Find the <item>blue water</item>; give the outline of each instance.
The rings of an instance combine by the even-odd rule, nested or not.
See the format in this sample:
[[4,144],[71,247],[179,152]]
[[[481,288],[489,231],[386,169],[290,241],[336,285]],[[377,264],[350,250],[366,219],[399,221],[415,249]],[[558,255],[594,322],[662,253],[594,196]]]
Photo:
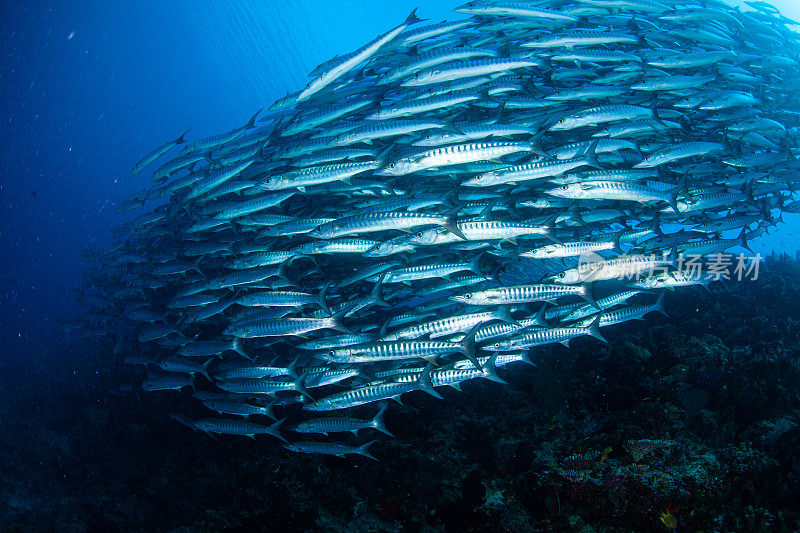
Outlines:
[[[148,0],[133,2],[3,2],[0,6],[0,36],[3,51],[0,69],[0,254],[0,352],[6,357],[24,357],[34,350],[63,348],[56,320],[74,316],[73,290],[79,285],[82,252],[88,248],[101,249],[110,243],[110,228],[125,217],[114,213],[119,201],[147,185],[147,173],[128,179],[128,171],[143,153],[191,128],[190,140],[240,126],[257,109],[306,84],[306,75],[320,62],[355,49],[404,18],[419,2],[408,0],[378,1],[357,0],[347,1],[305,0],[290,3],[271,0],[223,2],[181,0],[166,2]],[[787,224],[754,246],[762,254],[774,249],[793,252],[798,248],[800,217],[786,216]],[[455,16],[450,10],[457,1],[425,1],[418,13],[434,22]],[[800,7],[792,0],[780,6],[786,15],[800,18]]]
[[[0,343],[2,357],[24,357],[33,350],[64,349],[55,319],[74,316],[73,290],[79,285],[82,253],[87,248],[102,249],[110,243],[110,228],[125,218],[114,213],[119,201],[147,186],[148,171],[129,179],[128,172],[143,154],[191,127],[190,140],[239,127],[258,109],[305,85],[313,67],[337,54],[348,53],[404,19],[418,3],[409,1],[241,1],[233,2],[148,0],[135,2],[75,1],[0,2],[0,39],[3,51],[0,69]],[[452,15],[453,2],[427,1],[419,14],[436,22]]]
[[[797,308],[775,309],[774,303],[797,302],[796,269],[764,287],[773,293],[748,292],[746,301],[727,291],[668,294],[672,322],[654,322],[649,342],[640,323],[614,335],[630,345],[612,356],[597,348],[573,366],[559,357],[543,359],[538,369],[524,368],[509,388],[469,385],[479,394],[446,392],[449,402],[437,403],[421,394],[391,420],[409,438],[382,445],[379,464],[289,456],[272,441],[209,439],[169,420],[159,397],[114,396],[103,387],[109,365],[91,364],[85,358],[109,355],[76,353],[79,342],[59,327],[79,313],[74,292],[80,285],[86,250],[101,250],[111,244],[111,227],[138,213],[115,213],[120,201],[147,186],[149,169],[133,179],[127,173],[143,154],[190,128],[190,141],[240,126],[259,108],[306,84],[308,71],[334,55],[350,52],[404,19],[414,6],[431,22],[459,18],[450,11],[459,0],[270,0],[238,1],[180,0],[4,0],[0,2],[0,399],[0,516],[9,509],[48,530],[46,517],[94,524],[92,531],[107,531],[104,513],[118,523],[171,527],[220,516],[235,522],[249,511],[282,509],[286,516],[252,514],[249,530],[302,522],[293,513],[308,515],[309,532],[321,527],[307,507],[341,508],[357,520],[362,509],[378,509],[387,520],[427,519],[462,525],[484,515],[513,517],[504,510],[481,509],[484,487],[524,501],[533,521],[559,515],[580,494],[537,486],[538,480],[557,479],[554,486],[569,487],[538,453],[554,448],[562,459],[575,451],[612,449],[607,438],[656,437],[669,433],[690,443],[715,443],[716,450],[754,440],[755,459],[744,458],[749,445],[720,457],[718,472],[730,466],[729,479],[706,484],[708,492],[739,484],[771,495],[785,491],[772,510],[795,510],[797,432],[765,445],[766,426],[790,419],[796,420],[796,344]],[[751,246],[764,255],[774,249],[793,253],[800,248],[800,215],[783,215],[787,223]],[[754,516],[749,500],[732,508],[697,509],[690,495],[677,502],[682,517]],[[658,517],[669,504],[666,492],[628,513],[648,517],[649,530],[665,531]],[[608,520],[622,500],[606,499],[620,491],[606,484],[597,499],[578,502]],[[689,468],[705,462],[704,447],[669,464],[673,487]],[[799,0],[775,2],[787,16],[800,20]],[[693,404],[701,411],[693,421],[676,416],[675,406]],[[623,447],[614,441],[613,465],[627,461]],[[786,340],[786,363],[768,350]],[[494,486],[493,477],[518,480],[512,488]],[[412,492],[429,507],[407,505]],[[586,395],[574,394],[578,383],[586,384]],[[292,491],[273,481],[285,476]],[[772,479],[795,480],[784,487]],[[720,339],[733,348],[728,355]]]

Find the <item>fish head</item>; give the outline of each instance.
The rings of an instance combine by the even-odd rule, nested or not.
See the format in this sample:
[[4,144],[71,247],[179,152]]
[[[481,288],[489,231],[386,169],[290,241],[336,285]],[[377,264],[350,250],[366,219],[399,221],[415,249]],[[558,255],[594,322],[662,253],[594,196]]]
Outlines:
[[384,176],[398,176],[407,174],[412,172],[412,162],[408,159],[402,159],[397,161],[389,163],[383,168],[374,174]]
[[565,284],[565,285],[578,283],[582,281],[581,272],[577,269],[569,269],[550,276],[545,279],[549,282],[559,284]]
[[326,239],[330,239],[334,237],[336,231],[340,229],[339,225],[334,222],[322,224],[313,230],[308,233],[308,235],[315,238]]
[[[523,46],[528,47],[535,48],[541,46],[542,41],[547,37],[551,36],[546,33],[539,33],[530,37],[529,37],[527,41]],[[546,42],[545,45],[549,47],[550,42]]]
[[571,184],[565,184],[558,187],[552,188],[544,191],[546,194],[562,198],[579,198],[582,196],[583,190],[579,183],[573,183]]
[[481,347],[486,350],[494,352],[505,351],[513,348],[510,341],[505,341],[501,342],[497,342]]
[[547,129],[550,131],[559,131],[571,129],[573,120],[571,116],[561,118],[554,123]]
[[441,228],[431,228],[416,233],[407,241],[409,244],[416,245],[433,245],[438,241],[440,236],[446,231]]
[[266,190],[276,190],[280,188],[282,184],[283,180],[280,176],[270,176],[263,181],[259,188]]
[[467,293],[462,295],[456,295],[450,296],[450,300],[461,303],[470,304],[476,304],[481,301],[476,294]]
[[498,179],[499,173],[495,171],[490,171],[482,174],[466,181],[462,183],[462,186],[471,187],[481,187],[494,185]]
[[200,420],[193,422],[193,427],[198,430],[204,431],[206,432],[213,431],[214,425],[212,421],[208,420]]
[[407,80],[403,82],[402,86],[418,86],[430,84],[435,82],[440,74],[441,70],[436,69],[426,71],[416,72],[409,76]]
[[557,249],[556,245],[547,245],[527,252],[526,257],[537,259],[543,259],[550,258],[556,253]]

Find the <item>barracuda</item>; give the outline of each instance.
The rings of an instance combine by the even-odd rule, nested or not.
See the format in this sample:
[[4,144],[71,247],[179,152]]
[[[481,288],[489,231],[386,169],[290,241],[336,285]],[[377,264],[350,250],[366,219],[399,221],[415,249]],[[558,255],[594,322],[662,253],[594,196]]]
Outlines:
[[479,161],[487,161],[496,160],[507,155],[534,151],[535,147],[532,143],[517,141],[515,142],[484,142],[468,143],[433,149],[400,159],[391,163],[376,174],[386,176],[399,176],[413,173],[428,169],[438,169],[444,167],[469,163]]
[[710,142],[689,142],[672,145],[664,148],[647,157],[646,159],[634,165],[634,168],[648,168],[660,166],[682,160],[688,158],[702,156],[707,156],[724,152],[725,148],[723,144]]
[[682,185],[674,186],[671,191],[665,191],[660,188],[654,188],[635,183],[611,181],[582,181],[577,183],[562,185],[561,187],[545,190],[546,194],[559,197],[572,199],[615,200],[622,200],[649,203],[659,201],[669,203],[676,212],[680,212],[677,203],[677,194]]
[[289,430],[300,433],[317,433],[325,435],[332,433],[350,432],[357,436],[358,431],[364,429],[374,429],[392,437],[394,436],[387,430],[383,421],[383,416],[386,410],[387,406],[383,405],[372,419],[368,420],[364,420],[350,417],[333,417],[319,418],[307,420],[294,425]]
[[525,257],[537,259],[572,257],[590,253],[594,253],[605,250],[612,250],[617,248],[617,244],[611,241],[605,242],[586,242],[578,241],[576,242],[556,243],[540,247],[520,254],[520,257]]
[[608,105],[606,106],[600,106],[573,113],[557,121],[549,127],[549,131],[566,131],[600,124],[608,122],[623,121],[628,121],[653,117],[653,111],[652,109],[631,105]]
[[406,19],[403,23],[368,43],[352,53],[337,59],[331,67],[320,74],[304,88],[296,98],[298,103],[306,100],[343,76],[359,64],[367,60],[395,38],[408,26],[421,21],[416,15],[416,8]]
[[185,142],[184,137],[188,134],[189,130],[188,130],[177,138],[162,145],[154,149],[137,162],[131,170],[130,172],[130,176],[134,176],[141,172],[142,170],[150,165],[174,147]]
[[461,47],[455,47],[431,51],[419,56],[416,61],[394,68],[385,75],[378,83],[380,85],[388,84],[409,77],[417,78],[419,71],[434,67],[454,61],[480,58],[497,57],[499,52],[489,49],[485,49]]
[[276,190],[296,188],[304,193],[306,187],[338,181],[346,181],[353,177],[362,173],[377,169],[381,166],[379,161],[369,161],[326,165],[293,171],[279,176],[272,176],[266,179],[260,186],[263,190]]
[[419,72],[402,82],[402,86],[422,86],[441,83],[479,76],[494,75],[511,72],[518,69],[542,66],[539,60],[517,60],[498,58],[490,58],[455,62],[429,70]]
[[300,336],[310,332],[326,329],[337,329],[349,332],[341,323],[339,316],[336,315],[324,318],[295,317],[268,319],[253,323],[229,326],[224,333],[238,338],[272,337],[293,336]]
[[[599,317],[597,323],[598,327],[603,327],[634,320],[641,320],[648,314],[655,311],[660,313],[665,316],[668,316],[664,308],[663,299],[663,292],[654,304],[648,305],[633,306],[611,311],[604,311]],[[584,324],[586,328],[594,319],[588,319]]]
[[415,115],[436,110],[456,107],[479,99],[480,95],[466,89],[462,91],[454,91],[450,93],[439,96],[428,97],[417,101],[413,101],[405,105],[401,104],[382,106],[381,109],[366,117],[369,120],[384,120]]
[[480,241],[503,240],[512,241],[521,237],[550,237],[552,233],[552,227],[532,224],[498,221],[478,221],[474,222],[456,222],[459,234],[455,234],[447,228],[433,228],[418,233],[407,241],[415,245],[434,245],[447,244],[464,240],[471,241]]
[[593,301],[586,286],[553,285],[541,284],[513,286],[494,288],[450,297],[451,300],[472,305],[501,305],[517,303],[528,303],[554,300],[563,296],[574,295]]
[[590,327],[561,327],[545,329],[522,334],[505,341],[500,341],[496,343],[485,346],[485,349],[492,351],[510,351],[529,348],[551,344],[558,343],[568,346],[571,339],[587,335],[592,336],[603,342],[606,342],[605,338],[601,335],[598,328],[599,320],[595,320]]
[[264,434],[270,435],[284,442],[289,443],[279,432],[279,428],[283,421],[283,419],[269,426],[265,426],[242,420],[224,419],[214,419],[208,418],[193,422],[193,428],[209,433],[246,436],[254,439],[256,435]]
[[486,173],[461,183],[467,187],[489,187],[506,184],[514,184],[558,176],[579,168],[586,167],[602,168],[597,162],[593,146],[588,153],[579,158],[563,160],[542,160],[532,163],[508,167]]
[[254,127],[256,119],[262,110],[260,108],[250,119],[246,124],[229,132],[209,137],[186,145],[180,152],[181,155],[187,155],[192,153],[205,151],[232,141],[240,137],[249,129]]
[[476,325],[497,320],[508,322],[514,322],[506,308],[499,308],[493,311],[474,313],[449,317],[418,324],[381,337],[381,341],[386,342],[407,339],[414,339],[426,336],[432,339],[450,335],[454,333],[461,333],[469,331]]
[[426,225],[439,225],[443,226],[449,224],[450,219],[444,216],[420,213],[399,212],[391,211],[349,216],[324,224],[308,234],[312,237],[330,239],[346,235],[408,229]]
[[304,406],[304,410],[317,411],[328,411],[354,407],[387,399],[399,399],[402,395],[412,391],[421,390],[441,400],[441,395],[434,389],[431,383],[431,366],[429,365],[419,376],[416,382],[405,383],[389,382],[377,382],[327,396]]

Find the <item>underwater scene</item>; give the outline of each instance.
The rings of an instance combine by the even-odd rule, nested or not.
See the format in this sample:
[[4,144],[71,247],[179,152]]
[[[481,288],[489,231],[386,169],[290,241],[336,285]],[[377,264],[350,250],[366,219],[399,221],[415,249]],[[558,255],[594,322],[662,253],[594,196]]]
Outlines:
[[2,531],[673,532],[800,532],[800,4],[747,0],[582,0],[362,1],[146,1],[134,3],[7,2],[0,5],[2,144],[0,172],[0,522]]

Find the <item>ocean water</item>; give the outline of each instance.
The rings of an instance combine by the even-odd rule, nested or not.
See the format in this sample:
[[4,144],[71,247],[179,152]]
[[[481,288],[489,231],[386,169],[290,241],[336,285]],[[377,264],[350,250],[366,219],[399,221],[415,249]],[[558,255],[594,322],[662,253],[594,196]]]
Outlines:
[[[597,346],[583,343],[513,377],[509,388],[480,383],[468,394],[447,394],[447,405],[418,397],[388,419],[399,440],[382,442],[378,462],[289,455],[267,437],[254,442],[207,438],[167,418],[176,405],[193,409],[185,397],[151,397],[118,389],[126,375],[106,344],[81,340],[81,332],[68,327],[83,309],[77,297],[87,263],[112,242],[111,228],[132,215],[115,212],[123,199],[145,187],[148,172],[130,178],[127,173],[143,153],[189,129],[192,141],[240,126],[257,110],[304,86],[317,63],[353,50],[401,21],[414,8],[431,22],[454,18],[452,1],[327,1],[149,2],[3,2],[0,6],[0,137],[0,507],[0,516],[11,530],[162,530],[425,531],[666,530],[661,513],[676,515],[680,530],[791,530],[799,526],[791,495],[798,486],[797,431],[797,263],[774,259],[759,283],[666,295],[670,319],[651,317],[642,325],[624,325],[599,363],[590,358]],[[800,217],[785,213],[785,223],[751,244],[764,257],[775,251],[794,257],[800,248]],[[653,437],[679,452],[656,451],[661,463],[648,466],[654,474],[606,470],[631,466],[622,443]],[[800,19],[798,3],[788,0],[778,6],[789,18]],[[726,496],[736,509],[721,508]]]

